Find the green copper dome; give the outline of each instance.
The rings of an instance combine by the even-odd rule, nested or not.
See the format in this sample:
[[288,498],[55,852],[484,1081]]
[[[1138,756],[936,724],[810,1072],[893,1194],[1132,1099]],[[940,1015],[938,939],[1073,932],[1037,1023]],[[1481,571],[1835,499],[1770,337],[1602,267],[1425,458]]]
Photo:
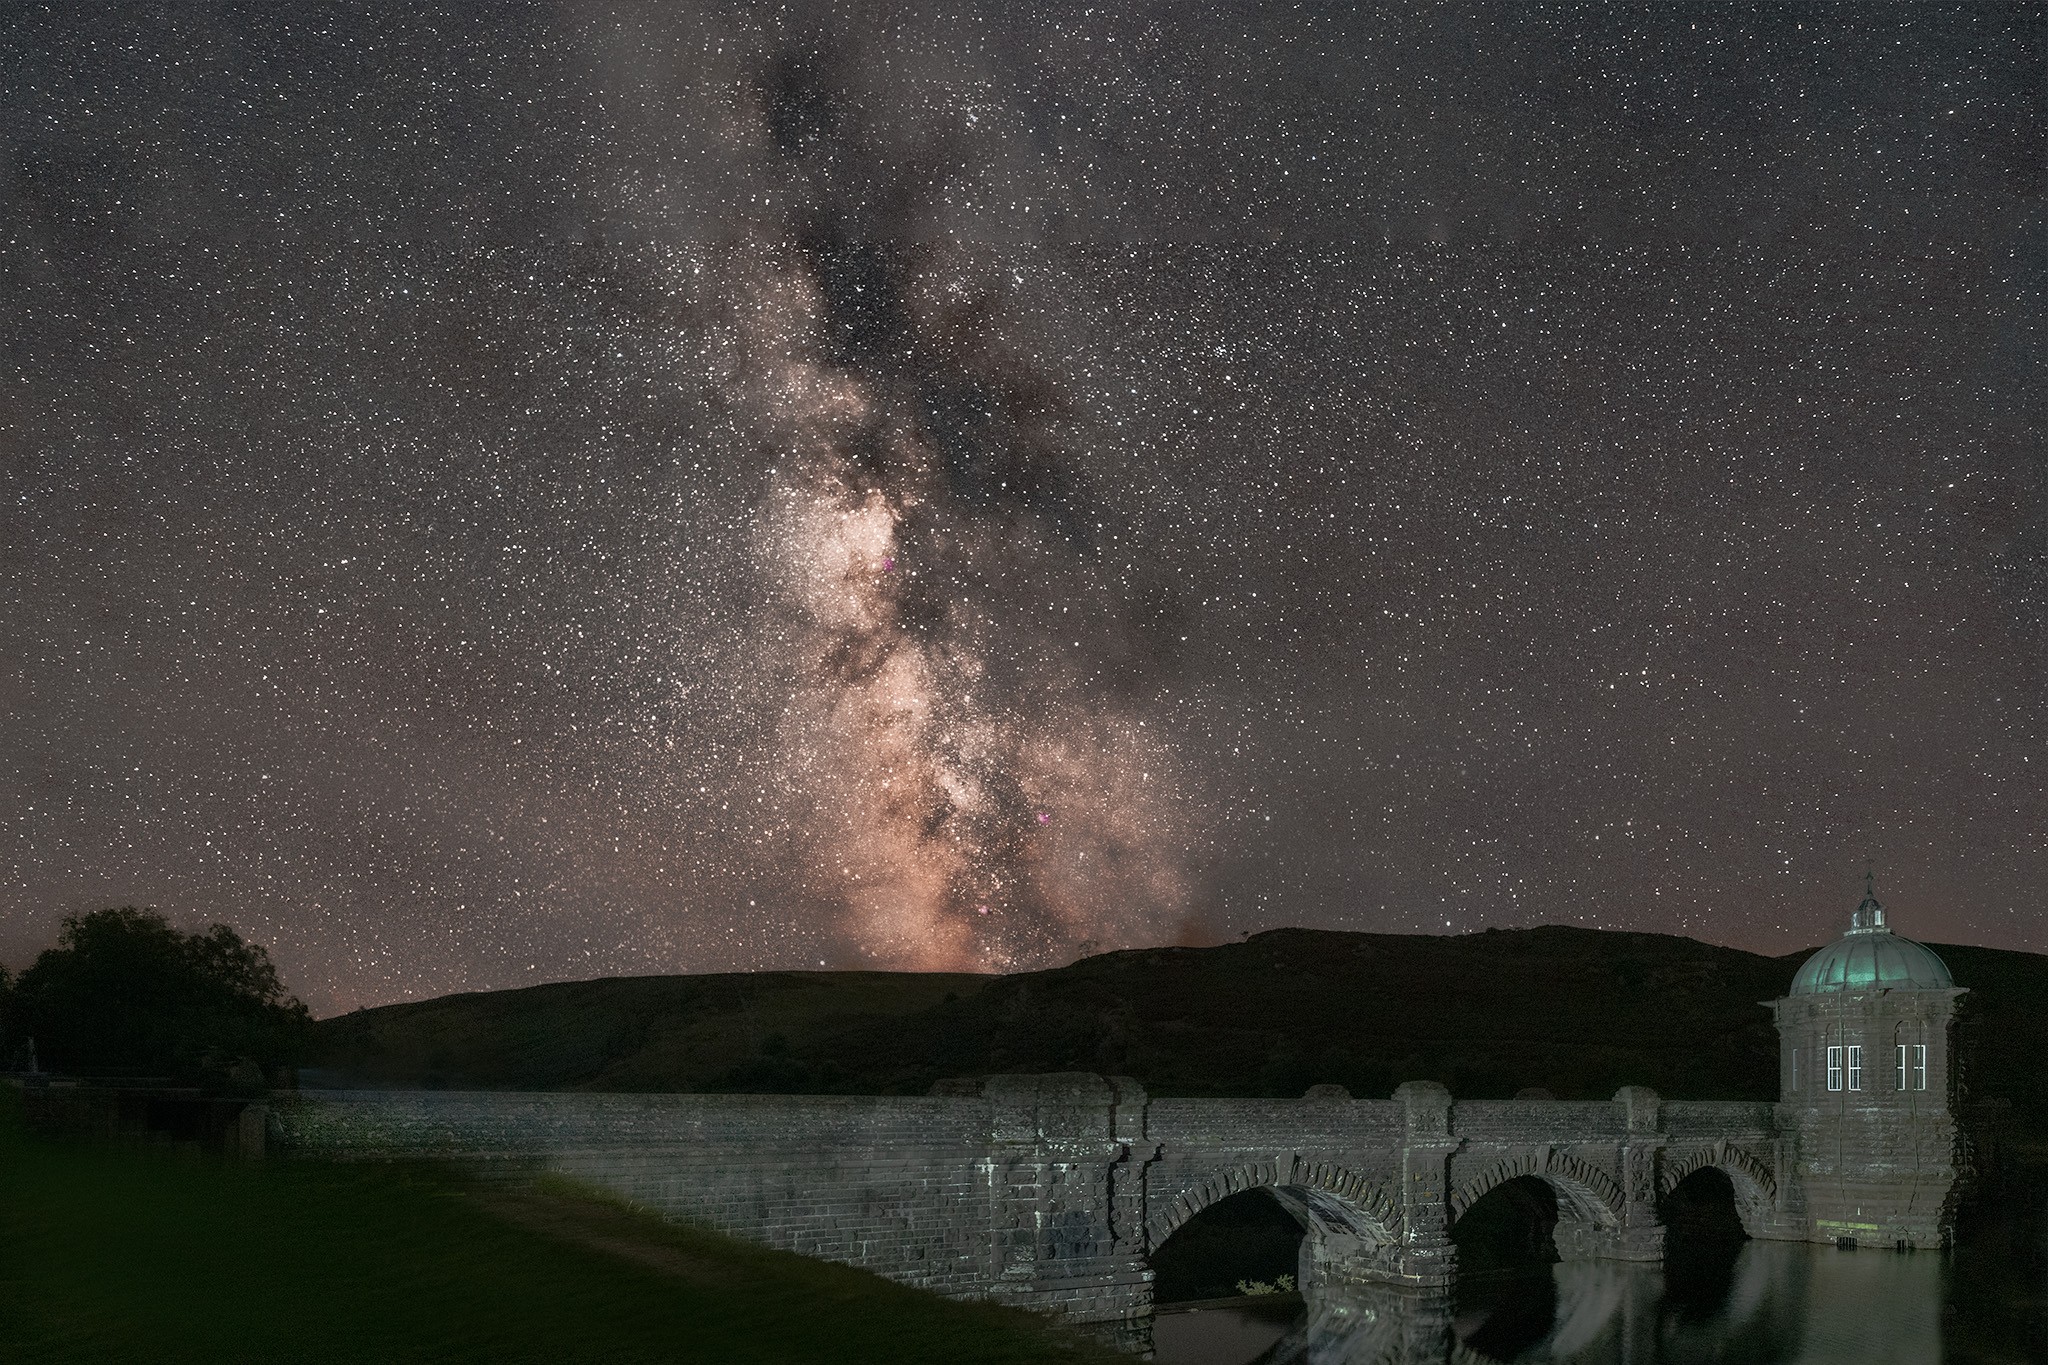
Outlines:
[[1886,926],[1884,909],[1869,893],[1852,917],[1852,926],[1844,936],[1809,959],[1796,975],[1790,991],[1793,995],[1897,989],[1944,989],[1955,985],[1949,970],[1936,954],[1924,946],[1895,934]]

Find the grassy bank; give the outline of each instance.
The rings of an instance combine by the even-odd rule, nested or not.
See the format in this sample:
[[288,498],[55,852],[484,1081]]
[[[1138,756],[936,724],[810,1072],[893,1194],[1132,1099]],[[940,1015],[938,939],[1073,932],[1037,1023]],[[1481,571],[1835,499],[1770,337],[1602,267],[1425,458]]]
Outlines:
[[282,1162],[236,1165],[163,1151],[61,1145],[23,1136],[15,1090],[0,1086],[0,1359],[43,1362],[777,1362],[1110,1362],[1121,1358],[1073,1340],[1024,1313],[942,1300],[855,1270],[762,1249],[559,1190],[522,1194],[476,1186],[431,1169]]

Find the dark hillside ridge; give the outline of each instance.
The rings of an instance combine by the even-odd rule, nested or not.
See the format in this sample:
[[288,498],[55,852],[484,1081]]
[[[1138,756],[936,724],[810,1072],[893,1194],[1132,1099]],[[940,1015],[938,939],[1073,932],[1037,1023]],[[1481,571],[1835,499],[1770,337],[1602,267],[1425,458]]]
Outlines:
[[[1443,937],[1281,929],[1223,947],[1138,949],[1105,954],[1052,970],[1003,977],[841,972],[622,978],[459,996],[357,1012],[316,1024],[316,1068],[345,1084],[488,1088],[924,1094],[938,1078],[1008,1072],[1083,1070],[1135,1076],[1158,1096],[1296,1096],[1313,1083],[1343,1084],[1358,1096],[1385,1096],[1404,1079],[1438,1079],[1463,1098],[1507,1098],[1534,1086],[1563,1099],[1607,1098],[1622,1084],[1648,1084],[1671,1098],[1768,1100],[1777,1096],[1776,1038],[1764,1002],[1783,994],[1807,951],[1775,959],[1668,935],[1547,927]],[[1972,1094],[2010,1098],[2029,1127],[2048,1128],[2048,956],[1935,944],[1970,995],[1966,1034],[1975,1058]]]

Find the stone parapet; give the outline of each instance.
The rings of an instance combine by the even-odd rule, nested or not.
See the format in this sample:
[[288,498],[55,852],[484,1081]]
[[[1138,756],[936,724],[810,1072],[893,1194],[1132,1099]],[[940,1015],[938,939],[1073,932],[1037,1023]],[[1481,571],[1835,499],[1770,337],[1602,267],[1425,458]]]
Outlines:
[[273,1105],[269,1133],[282,1154],[346,1159],[449,1158],[514,1173],[556,1170],[658,1212],[790,1251],[845,1262],[939,1292],[1030,1306],[1122,1330],[1151,1312],[1151,1254],[1186,1221],[1232,1193],[1264,1188],[1303,1225],[1302,1286],[1332,1293],[1348,1283],[1441,1292],[1458,1271],[1451,1227],[1469,1206],[1504,1181],[1533,1176],[1557,1194],[1559,1251],[1570,1259],[1655,1260],[1664,1252],[1660,1202],[1680,1179],[1708,1164],[1728,1172],[1752,1235],[1804,1237],[1852,1216],[1915,1246],[1935,1236],[1956,1142],[1952,1127],[1884,1138],[1849,1159],[1914,1177],[1916,1221],[1863,1216],[1871,1204],[1814,1150],[1794,1108],[1672,1101],[1630,1086],[1606,1102],[1456,1101],[1441,1084],[1411,1081],[1386,1100],[1356,1100],[1329,1086],[1298,1100],[1153,1100],[1131,1079],[1074,1073],[949,1082],[934,1096],[883,1097],[442,1092],[306,1092]]

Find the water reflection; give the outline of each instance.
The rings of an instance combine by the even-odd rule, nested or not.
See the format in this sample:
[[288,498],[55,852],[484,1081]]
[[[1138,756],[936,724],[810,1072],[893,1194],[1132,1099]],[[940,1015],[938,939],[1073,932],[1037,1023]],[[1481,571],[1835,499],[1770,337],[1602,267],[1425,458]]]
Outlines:
[[1940,1255],[1754,1242],[1666,1267],[1599,1261],[1560,1263],[1534,1275],[1469,1285],[1455,1299],[1358,1288],[1315,1295],[1283,1329],[1271,1320],[1214,1309],[1176,1321],[1162,1316],[1155,1358],[1167,1365],[1447,1365],[1457,1362],[1571,1363],[1579,1365],[1680,1365],[1720,1361],[1735,1365],[1937,1365],[1942,1359],[1943,1260]]
[[1267,1357],[1272,1347],[1298,1329],[1303,1312],[1301,1303],[1290,1295],[1282,1302],[1247,1300],[1240,1305],[1223,1308],[1171,1310],[1159,1314],[1154,1321],[1152,1340],[1155,1360],[1170,1361],[1177,1365],[1238,1365]]
[[1666,1268],[1606,1262],[1567,1263],[1551,1267],[1547,1320],[1537,1334],[1511,1330],[1537,1316],[1528,1309],[1542,1294],[1514,1288],[1482,1298],[1459,1316],[1457,1338],[1481,1358],[1521,1362],[1658,1362],[1662,1365],[1721,1362],[1767,1365],[1854,1361],[1878,1365],[1934,1365],[1941,1360],[1941,1261],[1938,1255],[1869,1251],[1846,1252],[1794,1244],[1748,1243],[1724,1257]]

